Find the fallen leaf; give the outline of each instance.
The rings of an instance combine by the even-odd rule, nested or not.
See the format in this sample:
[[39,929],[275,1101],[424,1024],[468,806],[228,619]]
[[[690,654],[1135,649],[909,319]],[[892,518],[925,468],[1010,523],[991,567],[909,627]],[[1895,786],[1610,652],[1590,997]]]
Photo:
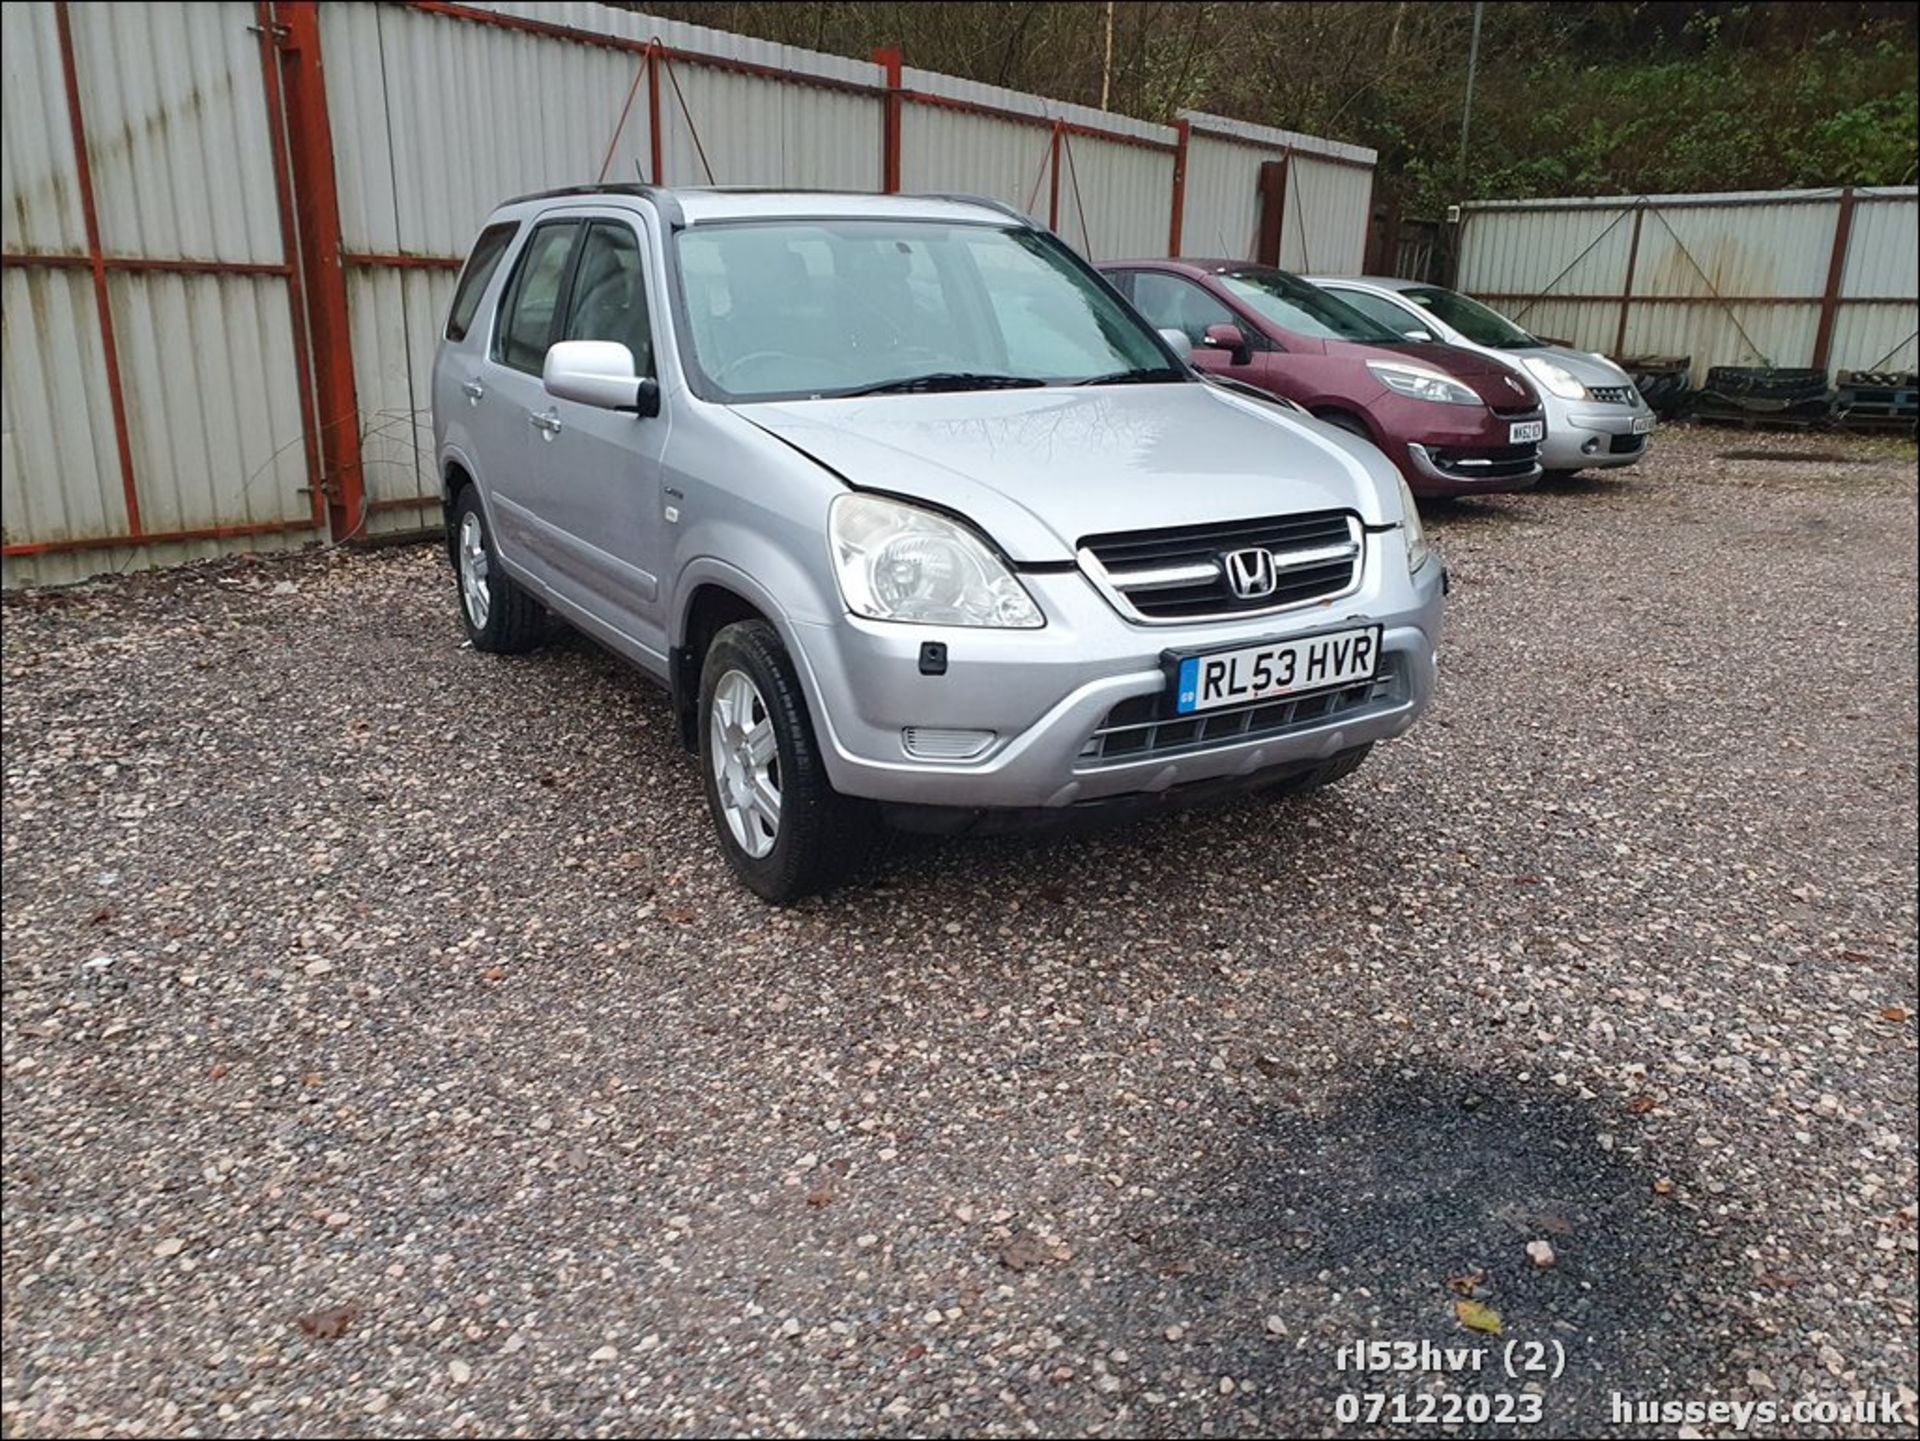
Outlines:
[[698,914],[695,910],[688,908],[676,908],[665,913],[664,917],[670,924],[683,925],[689,924],[696,919]]
[[499,982],[506,978],[507,972],[505,968],[500,966],[491,966],[483,974],[483,978],[490,982]]
[[1675,1188],[1675,1183],[1667,1177],[1660,1177],[1652,1182],[1652,1189],[1654,1193],[1663,1196],[1671,1194]]
[[1503,1334],[1503,1326],[1499,1314],[1490,1307],[1474,1300],[1462,1299],[1455,1302],[1455,1313],[1461,1324],[1474,1331],[1497,1336]]
[[209,1069],[208,1074],[209,1078],[215,1080],[221,1079],[229,1073],[229,1066],[224,1061],[214,1063]]
[[315,1339],[336,1339],[345,1334],[357,1316],[357,1312],[353,1307],[344,1305],[321,1309],[298,1317],[296,1323],[302,1332]]
[[806,1197],[806,1204],[813,1208],[822,1208],[829,1204],[833,1198],[831,1191],[824,1188],[812,1190]]
[[1482,1268],[1470,1272],[1449,1277],[1447,1281],[1447,1286],[1461,1296],[1472,1297],[1480,1289],[1486,1286],[1489,1274]]
[[1896,1006],[1887,1006],[1880,1011],[1881,1018],[1891,1022],[1904,1022],[1912,1017],[1912,1012],[1902,1007]]
[[1626,1109],[1633,1115],[1644,1115],[1655,1109],[1657,1102],[1651,1095],[1641,1095],[1633,1098],[1627,1103]]

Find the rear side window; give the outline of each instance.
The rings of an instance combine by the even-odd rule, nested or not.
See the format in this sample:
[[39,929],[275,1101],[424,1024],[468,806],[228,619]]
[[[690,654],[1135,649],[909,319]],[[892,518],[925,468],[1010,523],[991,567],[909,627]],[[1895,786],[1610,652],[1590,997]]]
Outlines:
[[577,220],[545,223],[535,228],[520,257],[503,296],[494,338],[494,358],[503,364],[538,376],[553,336],[573,250],[582,225]]
[[459,342],[465,338],[483,294],[518,228],[518,222],[504,222],[486,228],[475,243],[457,286],[445,333],[448,339]]

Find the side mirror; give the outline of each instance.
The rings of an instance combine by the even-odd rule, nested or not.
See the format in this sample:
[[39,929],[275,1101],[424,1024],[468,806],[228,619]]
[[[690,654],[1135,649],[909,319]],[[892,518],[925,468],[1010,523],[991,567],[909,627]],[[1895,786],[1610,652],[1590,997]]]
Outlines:
[[1186,332],[1176,327],[1163,327],[1158,330],[1159,335],[1182,361],[1190,360],[1192,349],[1191,342]]
[[1251,347],[1239,326],[1231,323],[1217,323],[1208,326],[1205,332],[1203,343],[1207,347],[1228,351],[1232,364],[1245,364],[1251,359]]
[[599,408],[631,412],[643,417],[658,416],[661,397],[657,380],[637,377],[633,353],[623,343],[608,341],[577,340],[558,342],[548,349],[543,368],[543,387],[550,395]]

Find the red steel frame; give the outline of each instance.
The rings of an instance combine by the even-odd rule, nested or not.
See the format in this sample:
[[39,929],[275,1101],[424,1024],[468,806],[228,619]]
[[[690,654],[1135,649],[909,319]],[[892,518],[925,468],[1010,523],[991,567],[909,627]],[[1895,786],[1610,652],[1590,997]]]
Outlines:
[[332,137],[322,60],[317,0],[269,4],[281,61],[292,180],[299,203],[299,254],[315,368],[314,383],[322,489],[333,541],[355,538],[367,520],[357,397]]
[[109,288],[92,182],[88,143],[79,86],[68,4],[62,0],[54,7],[63,80],[76,166],[76,174],[101,335],[104,366],[115,436],[129,536],[137,541],[143,534],[128,415],[114,331]]
[[[88,247],[86,255],[7,253],[5,265],[88,269],[93,278],[129,524],[128,535],[6,545],[6,556],[287,532],[326,526],[336,542],[357,537],[370,513],[427,503],[417,497],[369,502],[363,469],[345,273],[348,266],[456,271],[464,261],[456,256],[349,251],[342,236],[316,0],[257,0],[279,212],[287,251],[279,264],[105,256],[100,242],[66,0],[56,5],[63,70]],[[284,277],[289,287],[314,514],[311,521],[258,523],[151,534],[141,526],[129,424],[110,311],[107,275],[115,271]],[[885,79],[880,85],[823,76],[618,36],[444,0],[406,0],[410,7],[426,14],[641,55],[648,85],[651,182],[665,183],[660,74],[675,60],[725,72],[883,100],[882,189],[891,194],[901,189],[904,109],[910,102],[1049,130],[1049,225],[1059,229],[1061,149],[1075,136],[1170,154],[1173,158],[1168,251],[1180,254],[1191,121],[1177,119],[1173,141],[906,87],[903,52],[896,46],[874,52]],[[1266,148],[1258,142],[1202,128],[1208,137]],[[1314,155],[1327,163],[1373,168],[1345,157]]]

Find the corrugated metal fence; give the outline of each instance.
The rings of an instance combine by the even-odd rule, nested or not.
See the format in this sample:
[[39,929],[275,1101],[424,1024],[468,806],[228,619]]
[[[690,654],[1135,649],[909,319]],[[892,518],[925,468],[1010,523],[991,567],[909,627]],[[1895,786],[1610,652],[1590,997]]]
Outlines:
[[429,364],[462,253],[491,207],[507,196],[596,179],[975,193],[1015,204],[1094,258],[1181,252],[1273,257],[1300,269],[1357,270],[1366,234],[1373,151],[1193,113],[1165,127],[904,67],[897,51],[855,62],[588,3],[47,3],[4,5],[4,379],[1,387],[5,584],[37,583],[230,551],[410,530],[432,522],[437,490],[426,443]]
[[1529,329],[1616,356],[1690,356],[1696,385],[1714,365],[1804,367],[1829,371],[1914,369],[1920,333],[1920,189],[1903,187],[1483,202],[1462,207],[1457,286],[1500,307]]

